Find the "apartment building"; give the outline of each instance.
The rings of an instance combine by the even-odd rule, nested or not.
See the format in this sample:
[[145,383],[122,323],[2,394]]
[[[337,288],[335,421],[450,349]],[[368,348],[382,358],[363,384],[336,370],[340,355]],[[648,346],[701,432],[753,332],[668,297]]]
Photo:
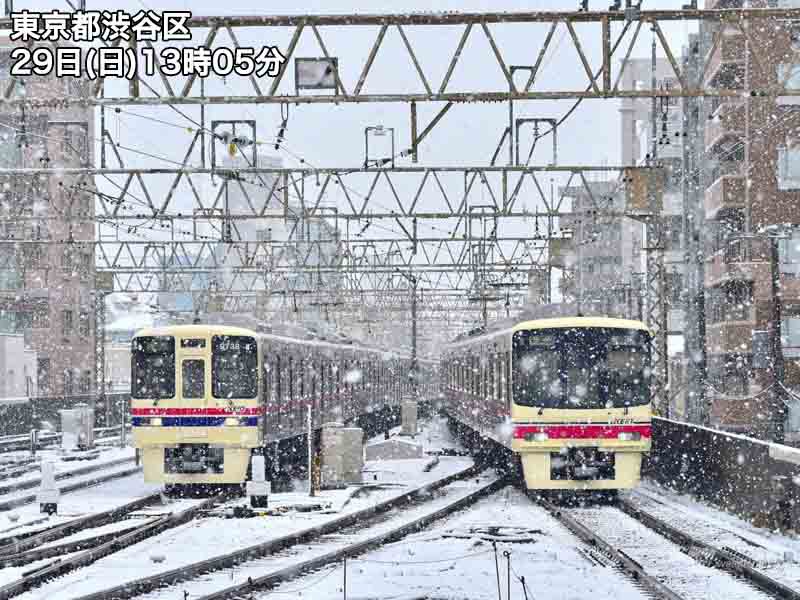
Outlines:
[[[0,240],[25,240],[0,246],[0,333],[22,333],[26,344],[37,355],[36,384],[40,395],[74,395],[93,391],[94,369],[93,285],[94,281],[94,252],[92,244],[80,244],[95,238],[93,181],[89,178],[68,175],[52,176],[0,176]],[[0,87],[13,86],[12,97],[31,100],[21,108],[5,105],[0,108],[0,166],[7,168],[78,167],[91,164],[93,152],[93,112],[85,107],[53,108],[37,101],[66,96],[74,97],[89,94],[89,81],[48,77],[34,77],[12,81],[9,77],[9,55],[14,46],[7,39],[0,39]]]
[[[764,234],[771,225],[800,225],[800,116],[793,101],[759,94],[779,86],[800,87],[800,26],[790,22],[776,22],[765,28],[745,24],[743,29],[710,21],[703,24],[696,45],[689,50],[699,62],[707,61],[704,86],[742,89],[742,97],[707,100],[699,103],[699,126],[692,133],[701,139],[703,149],[699,182],[705,222],[704,267],[707,385],[706,397],[712,426],[769,437],[775,434],[777,424],[788,421],[787,441],[798,441],[796,403],[787,395],[777,393],[773,364],[753,356],[753,331],[774,332],[773,310],[775,302],[771,272],[771,240]],[[800,235],[792,234],[779,242],[779,291],[783,306],[782,330],[786,388],[800,390],[800,253]],[[706,0],[706,9],[744,7],[744,0]],[[779,0],[749,0],[749,7],[787,6],[793,3]]]

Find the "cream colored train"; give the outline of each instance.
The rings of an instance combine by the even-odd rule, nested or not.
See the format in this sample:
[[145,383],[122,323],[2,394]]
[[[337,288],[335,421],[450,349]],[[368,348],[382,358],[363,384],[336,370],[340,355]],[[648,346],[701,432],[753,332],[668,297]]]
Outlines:
[[[140,330],[132,340],[131,414],[135,443],[143,462],[145,480],[168,484],[240,484],[246,481],[252,453],[264,453],[271,479],[305,462],[307,443],[303,442],[310,409],[314,431],[329,421],[357,424],[369,432],[397,422],[401,395],[410,390],[409,359],[351,342],[303,339],[242,328],[211,325],[184,325]],[[435,386],[430,363],[422,363],[421,394],[431,394]]]
[[440,369],[445,391],[446,410],[451,418],[465,427],[506,447],[519,457],[527,487],[536,490],[612,490],[635,487],[639,482],[642,457],[650,448],[651,435],[650,376],[650,333],[644,324],[638,321],[596,317],[574,317],[531,320],[500,327],[493,331],[476,333],[454,341],[445,351]]

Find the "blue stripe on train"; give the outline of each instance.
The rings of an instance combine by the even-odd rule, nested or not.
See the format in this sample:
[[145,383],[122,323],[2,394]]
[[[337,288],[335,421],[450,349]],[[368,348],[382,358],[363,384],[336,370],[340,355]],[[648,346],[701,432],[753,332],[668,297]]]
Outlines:
[[[161,417],[162,426],[167,427],[208,427],[223,426],[225,421],[226,417]],[[151,417],[132,417],[132,426],[147,426]],[[258,417],[244,417],[239,426],[257,426]]]

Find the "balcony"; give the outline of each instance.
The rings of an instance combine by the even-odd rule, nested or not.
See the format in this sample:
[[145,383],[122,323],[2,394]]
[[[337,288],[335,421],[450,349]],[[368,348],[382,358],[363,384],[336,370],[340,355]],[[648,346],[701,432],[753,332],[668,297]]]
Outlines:
[[780,264],[781,286],[781,295],[784,305],[796,305],[800,304],[800,263],[793,263],[789,264]]
[[705,85],[712,87],[722,85],[735,88],[742,85],[744,80],[745,54],[745,37],[741,32],[732,28],[728,28],[721,38],[714,52],[708,58],[708,66]]
[[761,238],[741,238],[730,242],[707,263],[705,271],[705,287],[711,287],[730,280],[754,281],[758,279],[769,278],[770,240]]
[[743,208],[745,205],[745,178],[741,175],[733,174],[719,176],[710,187],[706,189],[705,194],[704,203],[706,219],[711,220],[715,219],[720,210],[727,209]]
[[714,152],[726,146],[726,142],[735,142],[740,140],[744,135],[746,112],[745,106],[739,102],[723,102],[715,111],[712,118],[706,124],[704,135],[705,147],[707,152]]
[[704,5],[704,10],[711,10],[729,8],[742,8],[744,4],[743,0],[705,0]]
[[714,354],[747,353],[751,352],[752,346],[752,331],[755,327],[755,310],[751,310],[752,321],[731,321],[709,324],[706,328],[708,352]]
[[784,358],[788,358],[795,359],[800,358],[800,318],[796,317],[791,317],[782,319],[781,326],[781,335],[782,349]]

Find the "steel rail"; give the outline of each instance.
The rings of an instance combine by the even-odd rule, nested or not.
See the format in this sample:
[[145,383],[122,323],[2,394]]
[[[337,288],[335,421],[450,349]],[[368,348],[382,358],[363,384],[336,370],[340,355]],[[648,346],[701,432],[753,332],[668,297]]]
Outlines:
[[708,557],[703,563],[723,570],[735,576],[743,578],[763,592],[775,598],[783,600],[800,600],[800,591],[791,588],[759,571],[739,558],[736,554],[701,541],[669,524],[655,516],[630,503],[627,499],[620,499],[618,505],[621,510],[641,523],[682,548],[688,555],[696,558],[698,555]]
[[201,513],[229,497],[229,494],[220,494],[177,513],[166,515],[144,524],[121,536],[115,536],[105,543],[63,560],[57,560],[36,570],[23,574],[22,578],[0,587],[0,600],[7,600],[34,588],[52,579],[93,563],[98,560],[156,535],[190,521]]
[[86,529],[98,527],[116,521],[130,513],[160,501],[162,496],[159,492],[132,501],[121,506],[75,519],[20,538],[15,537],[0,539],[0,565],[8,557],[35,549],[48,542],[65,537]]
[[480,467],[473,466],[428,484],[420,486],[401,495],[379,503],[375,505],[319,525],[245,548],[151,576],[123,583],[118,586],[83,596],[72,600],[119,600],[136,597],[162,587],[173,585],[192,579],[204,574],[232,567],[238,564],[272,554],[301,543],[306,543],[350,526],[356,525],[367,519],[386,512],[398,506],[402,506],[421,494],[437,490],[455,481],[472,477],[480,473]]
[[[125,457],[127,458],[117,459],[100,464],[89,465],[73,470],[59,473],[55,475],[55,480],[59,481],[88,474],[98,470],[111,468],[125,464],[135,462],[135,457]],[[38,478],[0,486],[0,495],[3,495],[19,491],[36,487],[41,484],[41,478]]]
[[645,588],[656,597],[665,600],[685,600],[681,596],[649,574],[641,565],[627,555],[621,550],[614,547],[584,525],[551,503],[539,498],[532,498],[529,493],[530,498],[541,506],[557,520],[586,544],[596,548],[614,561],[619,569],[635,583]]
[[37,548],[16,554],[0,557],[0,568],[13,567],[18,567],[42,560],[63,556],[75,552],[102,545],[115,539],[126,535],[136,530],[141,525],[136,525],[111,532],[60,544],[41,548]]
[[242,597],[243,593],[248,596],[252,591],[267,589],[288,581],[304,573],[347,558],[359,555],[382,545],[396,541],[462,509],[475,503],[480,499],[497,491],[508,483],[500,478],[438,510],[404,524],[389,531],[325,554],[293,565],[266,575],[240,583],[199,598],[198,600],[224,600]]
[[[141,471],[141,466],[135,466],[120,471],[116,471],[79,482],[70,483],[58,488],[61,493],[66,493],[90,487],[102,483],[134,474]],[[36,494],[30,494],[25,496],[21,496],[10,500],[0,501],[0,511],[8,510],[36,501]]]
[[[29,450],[31,446],[29,435],[13,435],[0,438],[0,453]],[[60,442],[62,437],[62,433],[45,433],[38,436],[37,450],[43,448],[47,445]],[[119,425],[115,426],[94,428],[95,435],[119,431]],[[95,438],[96,444],[106,438]]]

